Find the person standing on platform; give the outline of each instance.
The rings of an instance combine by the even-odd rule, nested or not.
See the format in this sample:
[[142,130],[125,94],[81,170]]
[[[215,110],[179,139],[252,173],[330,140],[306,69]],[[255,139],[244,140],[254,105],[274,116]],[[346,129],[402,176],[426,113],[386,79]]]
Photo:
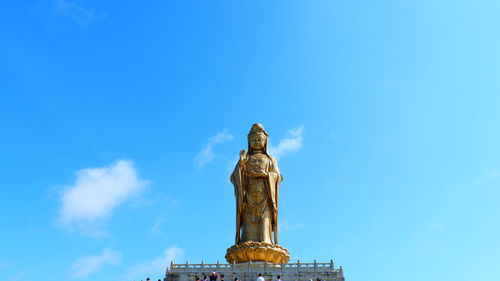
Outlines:
[[212,281],[217,281],[218,277],[219,277],[217,273],[215,272],[217,271],[213,271],[209,276],[209,280]]
[[265,281],[264,276],[263,278],[261,273],[259,273],[257,278],[256,281]]

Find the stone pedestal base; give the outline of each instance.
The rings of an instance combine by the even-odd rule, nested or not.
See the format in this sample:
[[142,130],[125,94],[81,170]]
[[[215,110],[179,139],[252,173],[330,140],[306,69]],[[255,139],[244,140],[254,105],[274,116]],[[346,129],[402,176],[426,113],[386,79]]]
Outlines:
[[252,261],[263,261],[272,263],[277,264],[285,264],[289,262],[290,256],[289,251],[285,248],[279,245],[262,242],[247,241],[241,244],[233,246],[227,249],[227,253],[225,257],[229,263],[242,263]]
[[335,268],[333,262],[325,263],[299,263],[275,264],[267,262],[254,262],[250,261],[244,263],[222,264],[218,263],[214,264],[190,264],[186,262],[185,264],[174,264],[173,262],[167,270],[165,281],[193,281],[197,278],[203,279],[203,276],[208,276],[211,272],[216,271],[220,276],[224,275],[224,280],[231,281],[237,277],[241,281],[255,281],[260,272],[266,281],[275,281],[278,275],[285,281],[304,281],[315,280],[319,278],[324,281],[345,281],[342,267]]

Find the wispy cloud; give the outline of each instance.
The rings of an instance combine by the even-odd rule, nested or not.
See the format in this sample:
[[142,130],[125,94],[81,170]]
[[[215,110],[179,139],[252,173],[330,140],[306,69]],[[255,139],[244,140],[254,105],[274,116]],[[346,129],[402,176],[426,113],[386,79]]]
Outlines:
[[[173,246],[164,250],[163,255],[152,260],[140,263],[135,265],[130,268],[128,272],[123,278],[125,280],[132,280],[135,278],[144,278],[144,276],[161,276],[165,274],[166,267],[170,265],[170,262],[178,260],[183,256],[184,250],[175,246]],[[156,278],[151,278],[154,280]]]
[[500,178],[500,172],[491,172],[485,174],[480,177],[479,177],[475,180],[474,181],[475,184],[479,184],[484,183],[495,180]]
[[269,144],[269,153],[275,157],[280,158],[292,152],[298,151],[302,147],[304,126],[299,126],[288,131],[288,137],[281,140],[277,146],[272,146],[274,145]]
[[109,166],[103,167],[82,169],[76,172],[77,179],[73,185],[64,187],[60,198],[61,204],[58,221],[64,226],[71,228],[76,227],[84,234],[94,236],[99,236],[104,234],[102,229],[106,221],[111,215],[114,209],[121,204],[131,198],[139,194],[147,188],[149,182],[144,180],[139,177],[132,161],[126,160],[119,160]]
[[53,7],[56,13],[67,18],[76,22],[81,25],[87,25],[94,22],[104,19],[107,15],[100,13],[96,12],[95,10],[86,6],[85,1],[81,0],[53,0]]
[[75,261],[71,267],[71,278],[80,278],[85,277],[99,270],[103,266],[108,264],[111,265],[116,265],[120,263],[122,259],[121,253],[111,249],[104,249],[102,253],[98,255],[88,256],[82,257]]
[[29,270],[25,270],[18,273],[11,277],[10,280],[13,281],[23,280],[27,279],[25,277],[30,274],[30,273],[34,271],[30,269]]
[[438,232],[443,232],[444,230],[445,229],[443,224],[439,222],[434,222],[430,224],[429,228],[431,231]]
[[233,136],[225,131],[223,131],[216,134],[216,135],[209,138],[208,141],[201,151],[198,153],[195,159],[195,163],[196,167],[201,168],[202,168],[207,164],[213,161],[215,155],[213,151],[213,147],[217,144],[221,144],[225,142],[228,142],[233,140]]
[[289,220],[285,219],[278,224],[279,230],[284,231],[289,230],[293,230],[297,229],[302,228],[305,226],[303,223],[299,222],[290,222]]
[[161,230],[161,228],[165,221],[165,218],[162,216],[161,216],[157,218],[153,225],[150,229],[150,233],[151,233],[155,234],[160,232]]

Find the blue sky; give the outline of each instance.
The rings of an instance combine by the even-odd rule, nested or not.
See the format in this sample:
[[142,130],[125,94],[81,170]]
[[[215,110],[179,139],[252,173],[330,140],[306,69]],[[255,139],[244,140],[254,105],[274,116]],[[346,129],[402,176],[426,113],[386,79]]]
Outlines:
[[223,262],[226,249],[234,242],[234,197],[229,175],[239,151],[246,147],[246,134],[254,122],[264,123],[284,177],[280,197],[280,243],[291,251],[292,260],[333,262],[343,266],[348,281],[381,280],[500,280],[500,188],[500,62],[499,3],[495,1],[255,1],[246,4],[233,1],[156,1],[30,0],[5,2],[0,12],[0,156],[0,280],[136,280],[161,277],[169,261]]

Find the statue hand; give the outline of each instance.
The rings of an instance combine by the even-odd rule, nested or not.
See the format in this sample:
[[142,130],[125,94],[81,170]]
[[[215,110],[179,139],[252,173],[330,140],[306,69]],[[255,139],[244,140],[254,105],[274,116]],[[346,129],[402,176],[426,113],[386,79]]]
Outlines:
[[239,157],[240,164],[244,164],[247,160],[247,153],[245,149],[244,149],[242,150],[241,150],[239,155],[240,159]]
[[269,174],[269,172],[261,170],[257,170],[259,171],[254,171],[254,176],[261,178],[264,178],[268,176]]

